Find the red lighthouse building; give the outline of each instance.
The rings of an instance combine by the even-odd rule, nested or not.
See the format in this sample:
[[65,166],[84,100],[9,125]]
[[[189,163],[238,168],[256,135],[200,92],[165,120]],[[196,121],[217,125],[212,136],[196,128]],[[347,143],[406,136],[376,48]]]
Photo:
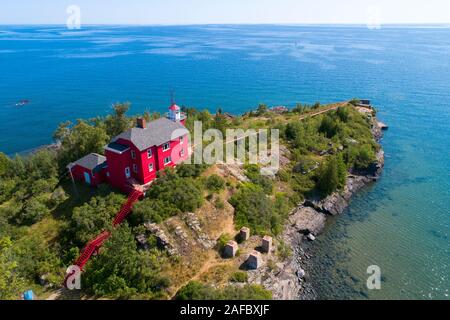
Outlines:
[[68,166],[73,178],[91,185],[97,185],[103,182],[108,182],[113,186],[126,192],[130,191],[132,185],[149,185],[156,177],[157,172],[176,165],[188,159],[189,155],[189,133],[185,126],[186,115],[182,113],[180,109],[176,104],[171,104],[167,117],[161,118],[147,123],[144,119],[139,118],[135,127],[113,138],[111,142],[105,148],[105,155],[91,154],[73,163]]

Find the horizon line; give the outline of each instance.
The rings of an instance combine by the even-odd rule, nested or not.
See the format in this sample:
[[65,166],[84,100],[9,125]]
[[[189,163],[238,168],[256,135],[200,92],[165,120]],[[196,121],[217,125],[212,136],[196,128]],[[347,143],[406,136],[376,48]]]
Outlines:
[[[258,26],[269,25],[276,26],[366,26],[366,23],[341,23],[337,22],[335,23],[329,22],[319,23],[275,23],[277,22],[269,23],[247,23],[191,23],[169,24],[132,23],[82,23],[81,28],[84,26],[168,26],[166,27],[175,26],[212,26],[210,25],[223,26],[251,25]],[[450,22],[424,22],[422,23],[396,22],[390,23],[380,23],[380,26],[446,26],[450,27]],[[66,23],[0,23],[0,26],[66,26]]]

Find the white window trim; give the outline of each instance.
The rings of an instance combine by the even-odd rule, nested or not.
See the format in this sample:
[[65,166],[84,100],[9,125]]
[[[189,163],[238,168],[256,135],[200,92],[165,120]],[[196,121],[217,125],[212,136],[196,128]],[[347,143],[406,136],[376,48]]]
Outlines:
[[[167,142],[163,144],[163,148],[162,148],[164,152],[170,150],[170,142]],[[166,148],[164,147],[169,146]]]
[[[164,160],[164,165],[168,165],[168,164],[172,163],[172,161],[171,156],[167,156],[169,157],[165,157]],[[166,163],[166,159],[169,159],[168,163],[167,161]]]
[[[148,149],[147,151],[147,155],[148,159],[152,158],[153,154],[152,149]],[[150,156],[149,154],[150,152]]]
[[154,171],[154,167],[153,163],[149,163],[148,166],[149,172],[153,172]]
[[185,151],[183,147],[180,152],[180,156],[183,157],[185,155]]
[[179,138],[180,144],[183,144],[184,142],[184,137],[182,136]]

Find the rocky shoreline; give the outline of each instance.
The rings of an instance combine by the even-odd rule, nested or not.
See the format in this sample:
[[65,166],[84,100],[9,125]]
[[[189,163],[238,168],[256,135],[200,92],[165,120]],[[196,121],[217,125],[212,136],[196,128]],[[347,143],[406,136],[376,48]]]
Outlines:
[[[305,269],[311,257],[311,253],[306,251],[304,243],[307,241],[314,241],[316,237],[320,235],[324,228],[326,223],[327,217],[339,215],[348,207],[351,197],[365,186],[378,180],[382,173],[384,165],[384,151],[380,148],[376,156],[377,162],[365,172],[351,172],[343,191],[335,193],[322,200],[316,199],[307,199],[292,211],[286,224],[283,232],[280,238],[289,246],[292,248],[292,254],[290,258],[277,264],[277,271],[267,276],[268,281],[262,283],[265,287],[273,292],[273,298],[281,300],[310,300],[317,299],[317,295]],[[383,134],[382,131],[388,127],[373,117],[372,134],[378,143],[381,139]]]

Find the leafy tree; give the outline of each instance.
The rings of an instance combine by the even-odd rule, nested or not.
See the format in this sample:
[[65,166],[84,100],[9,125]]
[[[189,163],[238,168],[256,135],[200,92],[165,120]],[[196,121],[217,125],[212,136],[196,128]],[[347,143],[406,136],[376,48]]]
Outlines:
[[97,126],[93,126],[82,120],[78,120],[76,124],[72,127],[70,127],[70,121],[60,125],[54,135],[56,140],[61,142],[61,147],[58,155],[61,168],[65,168],[65,166],[71,162],[79,159],[91,153],[102,153],[105,145],[108,142],[109,138],[104,128]]
[[127,103],[118,103],[114,104],[112,108],[113,110],[112,114],[106,118],[105,123],[106,131],[109,136],[113,137],[120,134],[128,129],[130,125],[130,118],[126,117],[126,113],[130,107],[130,103],[126,102]]
[[303,106],[301,103],[297,103],[295,107],[292,110],[293,114],[294,113],[302,114],[308,110],[308,107],[307,106]]
[[274,222],[273,217],[276,213],[273,209],[273,205],[270,199],[266,195],[261,187],[253,184],[247,183],[240,188],[230,199],[230,203],[235,207],[235,222],[238,228],[245,226],[248,226],[258,234],[266,233],[271,231],[272,227],[276,227],[272,223]]
[[0,300],[14,300],[18,298],[25,287],[25,280],[17,273],[18,266],[17,262],[13,260],[12,246],[12,242],[9,238],[3,237],[5,238],[0,238]]
[[354,166],[358,169],[367,169],[371,164],[375,162],[376,158],[375,154],[371,146],[367,145],[364,145],[360,147],[358,151],[354,162]]
[[19,182],[18,180],[14,179],[0,178],[0,203],[2,203],[10,199],[17,186]]
[[336,112],[336,114],[341,121],[344,122],[348,122],[348,121],[350,117],[350,113],[348,108],[344,107],[340,107]]
[[169,285],[169,280],[159,275],[162,259],[158,250],[154,249],[147,251],[137,251],[133,234],[126,223],[114,231],[111,237],[105,244],[102,249],[102,254],[96,257],[88,266],[82,279],[84,287],[89,289],[94,293],[98,295],[109,296],[117,298],[130,298],[137,297],[150,299],[163,297],[164,291]]
[[[318,126],[320,125],[316,119],[309,119],[308,121],[296,122],[291,122],[286,125],[285,134],[287,140],[293,142],[294,150],[293,151],[294,158],[298,158],[303,155],[307,154],[313,151],[322,150],[325,148],[328,142],[327,138],[322,135],[318,134]],[[298,156],[295,155],[298,153]]]
[[343,156],[342,154],[339,154],[335,156],[337,164],[336,163],[337,167],[339,180],[338,188],[341,189],[345,186],[347,178],[347,171],[348,173],[347,167],[344,161]]
[[25,165],[25,161],[23,157],[16,155],[12,160],[10,164],[10,167],[8,176],[13,177],[24,177],[27,173]]
[[50,285],[60,285],[64,272],[59,255],[59,246],[55,244],[50,244],[42,235],[34,235],[21,238],[15,242],[14,253],[15,254],[19,273],[22,277],[36,283],[39,283],[40,277],[45,276]]
[[170,203],[157,199],[150,198],[146,198],[142,201],[136,203],[133,209],[133,214],[131,220],[135,224],[139,224],[147,222],[151,222],[160,223],[170,217],[179,213],[180,211],[176,206]]
[[339,188],[342,188],[345,184],[347,174],[347,170],[344,162],[341,156],[337,156],[329,159],[323,167],[319,175],[318,188],[324,197],[325,196],[329,195],[335,191]]
[[214,120],[213,127],[218,130],[219,130],[225,135],[227,127],[228,127],[228,121],[226,117],[222,114],[221,113],[217,113],[214,118]]
[[25,169],[29,178],[36,179],[47,179],[59,176],[58,175],[58,168],[56,162],[56,153],[52,151],[46,150],[41,150],[26,158],[25,165]]
[[223,178],[215,174],[213,174],[206,179],[205,184],[206,188],[210,191],[217,192],[224,189],[225,185],[225,182]]
[[30,181],[30,182],[27,189],[29,195],[36,196],[44,193],[48,193],[52,192],[56,185],[57,185],[58,181],[55,177],[48,177],[47,179],[43,179],[43,178]]
[[256,114],[257,116],[261,116],[267,113],[268,111],[268,106],[265,104],[259,104],[258,109],[257,107]]
[[[137,224],[149,221],[158,223],[162,222],[168,218],[182,212],[193,212],[203,204],[203,187],[199,180],[190,177],[190,176],[199,174],[202,168],[189,165],[183,165],[178,168],[177,173],[172,170],[167,170],[161,174],[158,180],[153,184],[152,188],[148,191],[145,199],[134,206],[132,221]],[[180,176],[180,172],[182,175],[187,177]]]
[[339,125],[331,116],[327,115],[323,117],[321,124],[318,131],[325,134],[327,138],[331,138],[335,136],[339,131],[340,129]]
[[15,218],[16,223],[22,225],[31,225],[41,220],[46,216],[50,215],[50,211],[48,208],[42,201],[37,198],[33,197],[26,202],[22,210],[18,212]]
[[321,105],[320,102],[315,102],[317,103],[313,104],[312,109],[316,109],[320,108]]
[[110,228],[112,220],[119,210],[124,200],[124,196],[116,193],[111,193],[106,196],[98,196],[93,198],[88,202],[79,207],[74,208],[69,231],[73,234],[73,238],[78,245],[83,245],[103,230]]
[[5,155],[4,153],[0,152],[0,177],[3,177],[9,174],[10,174],[11,162],[10,158]]
[[172,170],[166,170],[153,185],[151,189],[146,193],[149,198],[160,200],[168,204],[172,204],[182,212],[187,212],[194,211],[201,206],[203,202],[202,189],[201,184],[197,181],[191,178],[183,178],[174,173]]
[[179,176],[185,178],[194,177],[198,177],[204,172],[207,167],[207,165],[201,164],[182,164],[177,167],[176,171]]

